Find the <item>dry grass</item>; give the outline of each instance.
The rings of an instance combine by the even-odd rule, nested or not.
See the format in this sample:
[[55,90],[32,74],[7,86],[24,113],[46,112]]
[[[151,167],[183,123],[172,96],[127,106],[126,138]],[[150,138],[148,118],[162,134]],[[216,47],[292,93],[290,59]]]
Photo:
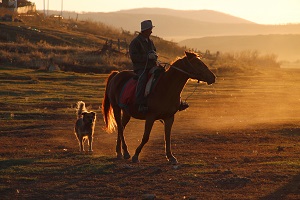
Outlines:
[[229,73],[233,74],[240,73],[257,73],[261,71],[272,69],[279,69],[281,64],[277,60],[277,56],[273,54],[261,54],[257,51],[253,51],[247,50],[249,51],[244,51],[233,53],[222,53],[214,55],[210,55],[208,56],[204,54],[204,58],[207,63],[211,68],[215,68],[219,74]]
[[[104,80],[107,75],[66,72],[47,72],[36,70],[0,67],[0,82],[1,86],[0,99],[1,112],[0,117],[1,128],[0,133],[1,148],[0,153],[0,191],[2,199],[128,199],[143,199],[146,194],[153,194],[160,199],[299,199],[299,153],[300,149],[299,120],[300,109],[296,106],[299,102],[299,71],[284,70],[255,76],[220,76],[215,84],[211,86],[201,85],[199,90],[187,100],[191,106],[188,110],[177,114],[172,133],[173,152],[179,161],[179,166],[168,165],[164,153],[163,127],[159,122],[154,125],[150,140],[141,153],[141,163],[135,164],[125,160],[115,160],[115,134],[107,134],[102,129],[103,125],[100,108],[104,90]],[[89,108],[97,112],[97,121],[94,140],[94,154],[80,154],[73,130],[76,119],[75,105],[78,100],[84,100]],[[132,119],[126,128],[125,134],[130,152],[133,153],[142,138],[143,122]],[[181,97],[186,98],[194,89],[196,82],[189,82],[183,92]]]
[[[211,86],[201,85],[200,89],[188,100],[191,107],[186,111],[177,113],[173,129],[172,138],[173,152],[181,164],[174,166],[167,164],[164,153],[163,127],[160,122],[154,125],[150,140],[141,153],[141,163],[135,164],[125,160],[119,161],[115,160],[115,134],[107,134],[102,130],[103,124],[100,109],[104,90],[106,74],[65,72],[66,71],[50,72],[25,68],[38,68],[49,63],[51,58],[67,71],[75,70],[77,65],[81,72],[89,72],[98,67],[108,70],[112,67],[128,62],[128,58],[120,56],[116,57],[94,55],[90,53],[103,41],[99,35],[81,33],[60,22],[49,20],[49,27],[43,27],[40,20],[24,23],[27,27],[32,23],[42,31],[44,38],[38,41],[28,37],[15,37],[13,41],[1,42],[0,61],[0,83],[1,87],[0,96],[0,142],[0,192],[3,199],[142,199],[147,194],[154,194],[159,199],[299,199],[299,153],[300,149],[299,122],[299,71],[281,70],[272,70],[267,73],[263,72],[255,76],[236,74],[235,69],[258,68],[274,58],[262,57],[251,52],[234,55],[221,55],[217,60],[205,58],[208,63],[218,69],[225,68],[234,68],[233,72],[220,74],[215,84]],[[73,131],[76,118],[74,106],[78,100],[85,101],[90,110],[96,111],[97,119],[93,154],[80,154]],[[133,153],[140,142],[144,126],[142,122],[132,119],[126,128],[125,133],[130,152]],[[183,99],[194,91],[195,82],[189,82],[182,94]],[[166,41],[157,42],[158,48],[166,47]],[[32,35],[38,31],[29,30]],[[243,66],[238,63],[243,60]]]
[[[2,40],[0,47],[0,61],[1,63],[30,68],[43,68],[48,67],[51,59],[63,70],[70,71],[80,71],[80,68],[84,68],[82,72],[86,72],[88,68],[92,68],[94,72],[108,72],[113,69],[122,69],[131,68],[131,62],[127,53],[128,49],[128,45],[134,36],[127,31],[117,29],[100,23],[89,21],[59,20],[48,18],[44,18],[42,14],[37,13],[35,17],[21,16],[17,17],[23,22],[13,23],[4,23],[1,27],[0,40]],[[153,37],[161,55],[164,61],[171,61],[174,57],[182,55],[184,50],[174,43],[165,41],[157,37]],[[114,40],[112,48],[116,51],[100,54],[100,50],[107,40]],[[118,46],[116,42],[119,38],[121,42],[121,52],[117,53]]]
[[[126,55],[129,42],[134,38],[134,35],[127,31],[117,29],[101,23],[90,21],[58,20],[48,18],[44,18],[42,14],[37,13],[35,17],[22,16],[18,17],[24,22],[20,23],[5,23],[6,26],[2,26],[0,36],[0,62],[6,64],[36,69],[39,68],[45,69],[49,67],[51,59],[62,70],[67,71],[86,72],[90,69],[91,72],[95,72],[106,73],[114,69],[120,70],[131,68],[131,62],[127,54]],[[278,68],[280,64],[276,60],[276,56],[272,55],[261,55],[256,51],[246,51],[235,53],[224,53],[217,55],[208,55],[204,54],[205,62],[212,68],[216,69],[217,73],[252,73],[267,68]],[[178,46],[175,42],[166,41],[158,37],[152,36],[162,62],[170,62],[179,56],[183,56],[185,48]],[[113,49],[117,49],[116,41],[119,39],[126,41],[128,45],[123,44],[121,53],[108,53],[99,55],[102,47],[107,40],[114,40]]]

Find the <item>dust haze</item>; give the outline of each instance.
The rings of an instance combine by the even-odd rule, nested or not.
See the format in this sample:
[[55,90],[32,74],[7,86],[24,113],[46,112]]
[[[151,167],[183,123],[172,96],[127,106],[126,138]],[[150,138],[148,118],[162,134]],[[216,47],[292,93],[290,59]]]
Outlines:
[[[191,131],[200,130],[212,130],[216,131],[221,130],[252,129],[260,129],[267,125],[272,125],[276,126],[286,124],[292,124],[300,121],[300,94],[299,90],[300,78],[300,74],[299,70],[289,70],[285,69],[274,72],[265,73],[255,76],[226,76],[218,77],[217,81],[213,86],[201,85],[195,94],[188,100],[190,107],[187,111],[181,112],[177,115],[177,120],[174,129],[179,129],[184,128],[179,124],[186,122],[184,129],[190,129]],[[190,82],[182,94],[183,98],[187,97],[192,91],[196,83]]]
[[[175,135],[182,133],[188,134],[201,133],[230,132],[248,130],[258,131],[267,127],[274,127],[274,129],[280,129],[291,124],[300,124],[300,94],[299,90],[300,80],[300,70],[294,69],[280,69],[274,71],[264,72],[255,76],[239,75],[226,75],[217,77],[216,83],[210,86],[200,83],[194,93],[193,92],[197,83],[194,81],[189,81],[182,93],[182,100],[184,100],[190,95],[187,101],[191,106],[185,111],[178,112],[175,116],[175,120],[172,131]],[[142,137],[144,126],[144,122],[139,120],[132,119],[126,128],[125,135],[131,139],[127,140],[133,145],[137,145]],[[163,142],[163,124],[156,122],[151,133],[152,137],[159,137]]]

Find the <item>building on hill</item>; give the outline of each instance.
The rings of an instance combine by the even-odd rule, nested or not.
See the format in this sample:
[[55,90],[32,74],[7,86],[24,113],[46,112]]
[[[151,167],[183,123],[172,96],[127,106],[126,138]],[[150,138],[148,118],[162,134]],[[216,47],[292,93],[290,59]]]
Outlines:
[[33,3],[29,1],[25,0],[0,0],[0,8],[5,8],[20,14],[22,13],[35,12],[36,10],[36,5]]

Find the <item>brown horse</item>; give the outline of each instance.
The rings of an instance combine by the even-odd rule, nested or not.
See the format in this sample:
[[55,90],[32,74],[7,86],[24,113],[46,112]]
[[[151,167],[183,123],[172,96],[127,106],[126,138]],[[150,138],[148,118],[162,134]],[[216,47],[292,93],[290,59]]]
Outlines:
[[[145,126],[143,138],[139,146],[138,146],[132,159],[133,162],[139,162],[138,157],[144,145],[148,142],[150,133],[154,122],[161,119],[164,123],[165,131],[165,148],[167,160],[175,164],[178,162],[172,154],[171,149],[171,130],[174,120],[174,115],[178,110],[180,103],[180,95],[189,78],[198,80],[199,81],[207,82],[207,84],[211,84],[215,82],[215,76],[200,59],[197,54],[189,52],[185,52],[185,56],[176,60],[167,71],[163,73],[157,85],[147,98],[148,100],[148,111],[145,113],[138,112],[138,105],[129,105],[128,109],[122,109],[118,104],[122,88],[128,80],[136,75],[131,71],[125,71],[119,72],[115,71],[110,74],[107,80],[105,93],[102,105],[102,111],[107,131],[112,132],[117,127],[118,134],[116,148],[117,158],[129,159],[130,155],[128,151],[123,132],[131,117],[138,119],[145,120]],[[123,150],[123,156],[121,150],[121,145]]]

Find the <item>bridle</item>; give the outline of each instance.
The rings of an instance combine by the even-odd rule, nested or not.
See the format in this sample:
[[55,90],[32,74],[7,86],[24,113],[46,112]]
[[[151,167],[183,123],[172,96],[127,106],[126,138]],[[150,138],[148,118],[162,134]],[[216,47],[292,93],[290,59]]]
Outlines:
[[[187,75],[192,78],[195,76],[196,75],[194,75],[179,68],[174,65],[171,65],[171,67],[179,71],[180,72],[181,72]],[[185,98],[184,102],[186,102],[188,98],[189,98],[193,95],[197,88],[199,84],[196,84],[194,89],[192,93],[190,94]],[[194,69],[194,67],[190,62],[186,56],[186,59],[188,63],[187,63],[190,68]],[[180,60],[183,62],[184,66],[186,66],[184,59]],[[201,82],[199,81],[199,79],[197,83]]]
[[[195,75],[189,72],[183,70],[179,68],[174,65],[171,65],[171,67],[187,75],[191,78],[194,78],[195,76]],[[187,63],[188,67],[194,69],[194,66],[192,65],[187,57],[186,57],[182,59],[181,60],[184,66],[186,66],[186,62],[183,60],[186,59],[187,61]],[[195,73],[195,70],[194,71]],[[199,80],[198,81],[199,83]]]

